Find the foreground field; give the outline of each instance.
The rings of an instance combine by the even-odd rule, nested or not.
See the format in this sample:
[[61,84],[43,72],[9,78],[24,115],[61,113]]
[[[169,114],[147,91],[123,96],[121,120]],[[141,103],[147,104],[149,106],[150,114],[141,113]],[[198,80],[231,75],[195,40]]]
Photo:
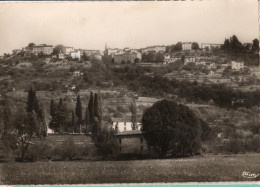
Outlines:
[[260,177],[253,179],[249,179],[242,176],[242,173],[246,171],[251,173],[260,174],[260,154],[249,154],[247,155],[234,155],[230,156],[216,155],[208,155],[204,157],[198,157],[178,159],[150,160],[128,161],[109,161],[87,162],[46,162],[24,163],[8,163],[0,164],[0,180],[2,184],[73,184],[96,183],[141,183],[164,182],[206,182],[229,181],[259,181]]

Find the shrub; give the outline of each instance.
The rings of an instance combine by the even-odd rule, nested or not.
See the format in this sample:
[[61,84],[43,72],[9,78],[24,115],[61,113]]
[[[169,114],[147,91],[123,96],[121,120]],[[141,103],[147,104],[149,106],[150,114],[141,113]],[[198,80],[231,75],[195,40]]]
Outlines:
[[38,140],[33,144],[28,147],[28,151],[25,157],[25,160],[29,161],[33,161],[46,160],[51,160],[52,157],[54,152],[54,148],[55,148],[53,144],[52,143],[47,141],[48,140]]

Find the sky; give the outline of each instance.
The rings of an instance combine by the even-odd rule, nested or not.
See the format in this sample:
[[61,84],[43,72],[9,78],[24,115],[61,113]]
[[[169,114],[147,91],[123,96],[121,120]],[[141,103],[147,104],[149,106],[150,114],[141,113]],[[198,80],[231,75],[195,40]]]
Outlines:
[[54,2],[12,2],[6,3],[0,2],[0,55],[4,53],[9,53],[14,49],[18,49],[26,46],[31,42],[38,44],[49,44],[54,45],[61,44],[77,48],[88,49],[96,49],[103,50],[106,44],[112,48],[122,48],[126,47],[135,48],[140,48],[153,45],[168,45],[186,41],[202,43],[223,43],[225,39],[235,34],[242,43],[250,42],[254,39],[259,37],[258,10],[258,4],[257,0],[205,0],[201,1],[167,1],[139,2],[135,1],[115,2]]

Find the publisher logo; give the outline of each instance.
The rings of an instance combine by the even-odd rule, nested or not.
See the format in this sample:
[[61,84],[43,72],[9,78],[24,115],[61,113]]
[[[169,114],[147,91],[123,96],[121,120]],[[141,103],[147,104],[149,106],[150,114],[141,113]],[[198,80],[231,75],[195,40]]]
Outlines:
[[258,174],[247,172],[244,171],[242,174],[243,177],[251,179],[257,178],[259,176],[259,172]]

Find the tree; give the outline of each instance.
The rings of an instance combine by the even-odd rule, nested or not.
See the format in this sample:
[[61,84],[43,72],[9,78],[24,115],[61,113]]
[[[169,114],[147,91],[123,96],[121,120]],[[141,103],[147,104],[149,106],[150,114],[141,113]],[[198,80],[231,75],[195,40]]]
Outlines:
[[7,104],[0,108],[0,126],[1,124],[0,129],[1,127],[0,132],[4,133],[2,134],[4,135],[8,134],[9,130],[13,129],[12,128],[12,113],[9,105]]
[[15,116],[14,125],[17,130],[16,137],[17,135],[16,141],[17,139],[17,144],[19,149],[18,160],[22,162],[24,161],[26,155],[25,155],[31,142],[32,137],[38,133],[38,122],[37,117],[34,112],[26,113],[22,110],[19,110]]
[[59,101],[58,107],[59,111],[63,106],[63,99],[61,97]]
[[53,55],[57,55],[62,52],[63,45],[58,45],[54,47],[53,50]]
[[87,56],[85,52],[83,52],[82,59],[84,61],[89,61],[90,60],[88,56]]
[[194,50],[198,50],[199,48],[199,44],[197,42],[193,42],[192,45],[192,49]]
[[27,108],[26,108],[28,113],[35,113],[37,115],[38,125],[38,131],[37,135],[39,136],[41,135],[46,136],[47,134],[47,129],[45,121],[45,117],[43,109],[40,108],[39,105],[36,95],[36,91],[32,89],[32,86],[28,92]]
[[159,156],[165,157],[168,152],[172,151],[175,156],[183,156],[189,154],[191,155],[199,151],[201,147],[201,120],[187,107],[181,104],[178,104],[173,101],[167,100],[162,100],[157,102],[151,107],[145,110],[142,119],[142,131],[146,140],[147,140],[149,146],[153,146],[156,151],[161,155]]
[[53,118],[55,114],[55,104],[53,99],[51,99],[50,112],[50,114]]
[[135,130],[137,125],[137,109],[135,101],[132,101],[130,106],[129,109],[132,115],[131,114],[132,129],[133,130]]
[[164,61],[164,57],[162,53],[158,53],[157,52],[155,61],[158,62],[163,62]]
[[178,42],[174,47],[173,50],[182,50],[182,42]]
[[80,97],[78,94],[77,99],[76,107],[75,111],[77,118],[77,126],[79,129],[80,132],[81,130],[82,116],[82,109]]
[[71,120],[71,127],[72,125],[71,129],[72,127],[72,132],[74,133],[76,129],[76,120],[75,113],[72,109]]
[[240,50],[244,48],[244,47],[240,41],[238,40],[237,36],[233,35],[230,39],[230,45],[233,50]]
[[30,43],[29,42],[28,47],[34,47],[36,45],[34,43]]
[[115,153],[119,150],[119,146],[117,141],[115,137],[115,131],[106,129],[104,128],[105,129],[100,129],[100,133],[97,134],[94,140],[95,141],[95,145],[98,149],[98,153],[102,155],[104,159],[109,156],[114,154]]
[[89,127],[91,127],[90,124],[91,126],[90,121],[89,109],[90,108],[86,107],[85,114],[85,120],[86,130],[88,133],[88,131],[92,129]]
[[229,41],[229,39],[225,39],[223,47],[223,49],[231,49],[230,39]]
[[259,40],[258,39],[254,39],[253,41],[252,50],[255,51],[259,51]]
[[94,122],[95,113],[94,112],[94,102],[93,93],[91,92],[89,101],[88,106],[90,119],[90,123],[93,124]]

